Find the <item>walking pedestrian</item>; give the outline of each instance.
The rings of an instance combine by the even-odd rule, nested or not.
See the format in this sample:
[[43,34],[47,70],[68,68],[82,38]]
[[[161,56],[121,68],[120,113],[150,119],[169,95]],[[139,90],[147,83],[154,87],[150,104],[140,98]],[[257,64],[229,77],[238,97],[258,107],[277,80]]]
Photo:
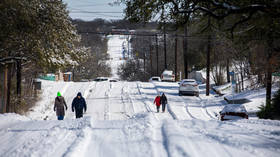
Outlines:
[[161,97],[159,93],[158,96],[155,98],[154,103],[155,105],[156,103],[157,112],[159,112],[160,107],[161,103],[160,105],[161,99],[160,101]]
[[[57,91],[57,97],[55,98],[54,109],[54,110],[56,113],[58,120],[63,120],[65,115],[65,109],[67,110],[67,106],[64,98],[59,91],[58,93]],[[65,108],[64,107],[65,105]]]
[[160,100],[161,100],[162,108],[162,112],[165,112],[165,110],[167,102],[167,98],[164,93],[163,93]]
[[84,98],[83,98],[81,93],[79,91],[77,95],[73,100],[72,105],[72,112],[74,112],[75,110],[76,118],[80,118],[83,117],[83,109],[85,113],[87,109],[87,107],[86,102]]

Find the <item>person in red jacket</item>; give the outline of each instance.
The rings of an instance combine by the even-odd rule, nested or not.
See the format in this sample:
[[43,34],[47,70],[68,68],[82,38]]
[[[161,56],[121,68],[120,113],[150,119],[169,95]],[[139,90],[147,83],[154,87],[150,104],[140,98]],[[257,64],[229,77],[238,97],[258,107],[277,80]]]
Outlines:
[[158,113],[160,108],[161,103],[160,105],[161,99],[160,93],[155,99],[154,102],[155,105],[156,103],[157,111]]

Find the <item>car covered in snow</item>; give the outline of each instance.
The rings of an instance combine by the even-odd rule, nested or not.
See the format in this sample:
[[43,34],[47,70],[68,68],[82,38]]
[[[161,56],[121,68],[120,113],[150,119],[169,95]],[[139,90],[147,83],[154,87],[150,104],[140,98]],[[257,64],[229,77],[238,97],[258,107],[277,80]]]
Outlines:
[[228,104],[222,109],[224,110],[220,111],[220,119],[221,121],[228,120],[232,120],[245,119],[243,118],[248,119],[248,112],[247,112],[245,107],[243,106],[245,105],[239,104]]
[[196,80],[192,79],[183,79],[179,84],[179,96],[184,95],[192,95],[199,96],[199,92],[198,83],[197,84]]
[[150,82],[158,81],[159,83],[161,80],[161,78],[157,76],[154,76],[150,78],[149,81]]
[[174,76],[173,71],[169,70],[164,70],[162,74],[161,75],[161,80],[164,81],[174,82],[175,80],[175,74]]

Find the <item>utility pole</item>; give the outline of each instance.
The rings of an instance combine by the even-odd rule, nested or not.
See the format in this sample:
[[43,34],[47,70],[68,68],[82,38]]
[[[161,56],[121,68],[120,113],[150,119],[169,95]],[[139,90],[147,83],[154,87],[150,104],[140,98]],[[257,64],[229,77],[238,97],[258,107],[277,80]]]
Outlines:
[[185,79],[189,78],[188,77],[188,37],[187,39],[188,35],[188,29],[187,22],[184,27],[184,32],[183,45],[184,61],[184,65]]
[[167,52],[166,47],[166,34],[165,21],[164,23],[163,31],[164,35],[164,65],[166,70],[167,68],[167,55],[166,52],[167,54],[166,50]]
[[157,77],[159,74],[159,65],[158,52],[158,38],[157,34],[155,35],[156,39],[156,55],[157,69]]
[[176,29],[175,40],[175,48],[174,46],[175,50],[174,49],[175,57],[175,63],[174,61],[175,69],[174,67],[175,71],[175,80],[176,82],[178,80],[177,75],[177,31]]

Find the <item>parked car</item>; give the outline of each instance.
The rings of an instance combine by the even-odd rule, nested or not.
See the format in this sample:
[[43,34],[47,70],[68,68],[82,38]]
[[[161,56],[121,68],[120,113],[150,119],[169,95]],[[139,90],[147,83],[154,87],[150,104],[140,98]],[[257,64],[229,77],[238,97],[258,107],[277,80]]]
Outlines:
[[158,81],[160,82],[161,80],[161,78],[157,76],[153,76],[155,77],[151,77],[149,80],[149,82]]
[[118,82],[118,79],[116,78],[111,78],[110,77],[109,82]]
[[248,119],[248,112],[247,112],[245,107],[243,106],[245,105],[239,104],[228,104],[222,109],[224,110],[220,111],[220,120],[222,121],[227,120],[231,120],[244,119],[242,118]]
[[89,82],[91,80],[85,79],[81,79],[80,82]]
[[192,95],[199,96],[199,92],[198,83],[193,79],[184,79],[180,82],[179,87],[179,96],[187,94],[185,95]]
[[110,80],[106,77],[97,77],[97,78],[93,80],[99,82],[102,81],[106,81]]
[[174,76],[173,71],[169,70],[164,70],[162,74],[161,75],[161,80],[164,81],[174,82],[175,80],[175,74]]

